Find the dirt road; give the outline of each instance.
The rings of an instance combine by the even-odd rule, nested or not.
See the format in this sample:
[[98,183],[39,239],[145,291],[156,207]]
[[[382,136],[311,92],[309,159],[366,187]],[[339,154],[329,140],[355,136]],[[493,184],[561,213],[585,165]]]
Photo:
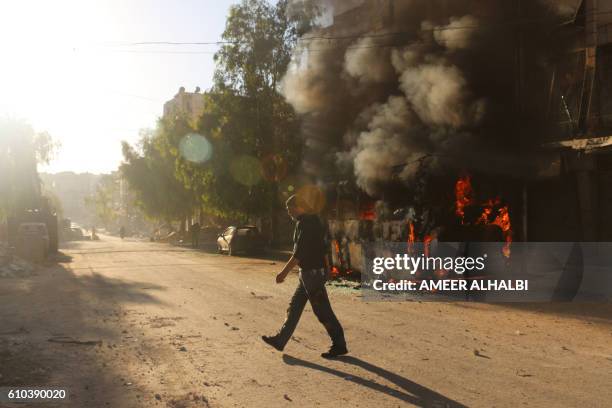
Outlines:
[[569,305],[496,306],[464,303],[365,303],[356,290],[336,285],[329,288],[332,302],[346,333],[351,356],[329,362],[318,355],[328,347],[328,338],[308,307],[284,355],[262,344],[259,335],[275,333],[281,322],[298,277],[292,275],[284,285],[273,284],[281,262],[222,256],[162,245],[104,237],[103,241],[70,244],[57,264],[41,268],[32,276],[0,279],[0,385],[60,386],[69,390],[70,402],[30,406],[87,407],[343,407],[454,406],[499,407],[603,407],[612,405],[612,310],[609,306]]

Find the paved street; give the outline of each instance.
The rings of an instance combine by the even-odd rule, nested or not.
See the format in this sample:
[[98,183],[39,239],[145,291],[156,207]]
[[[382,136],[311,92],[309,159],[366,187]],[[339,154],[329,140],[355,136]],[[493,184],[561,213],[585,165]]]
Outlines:
[[160,244],[105,237],[99,242],[72,243],[65,247],[59,263],[41,268],[32,276],[0,279],[0,355],[5,363],[0,368],[0,385],[53,385],[68,388],[71,401],[53,406],[90,407],[344,407],[453,406],[504,407],[529,406],[582,407],[609,406],[612,396],[612,329],[609,306],[570,305],[498,306],[458,303],[365,303],[356,290],[339,285],[329,286],[331,301],[345,329],[351,356],[327,362],[318,355],[328,347],[327,336],[308,306],[294,337],[282,354],[262,344],[260,334],[272,334],[279,327],[297,280],[295,273],[282,285],[276,285],[273,278],[283,264],[278,261],[223,256]]

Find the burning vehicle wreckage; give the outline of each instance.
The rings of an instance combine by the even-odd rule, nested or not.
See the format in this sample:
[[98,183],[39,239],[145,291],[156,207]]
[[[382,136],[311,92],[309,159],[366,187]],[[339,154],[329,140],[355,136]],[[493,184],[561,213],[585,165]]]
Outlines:
[[[400,242],[409,251],[429,252],[439,242],[499,242],[501,263],[524,258],[520,243],[541,242],[565,244],[561,251],[568,254],[550,291],[552,299],[573,300],[583,282],[583,247],[578,242],[612,241],[612,158],[609,148],[612,132],[609,75],[612,70],[612,38],[591,34],[609,23],[609,15],[595,9],[594,1],[517,1],[443,0],[421,1],[366,0],[358,1],[319,1],[324,21],[301,38],[281,90],[303,121],[301,133],[305,140],[304,169],[326,192],[334,276],[363,274],[366,242]],[[591,288],[611,279],[607,275],[590,281]],[[305,1],[292,1],[289,7],[304,7]]]

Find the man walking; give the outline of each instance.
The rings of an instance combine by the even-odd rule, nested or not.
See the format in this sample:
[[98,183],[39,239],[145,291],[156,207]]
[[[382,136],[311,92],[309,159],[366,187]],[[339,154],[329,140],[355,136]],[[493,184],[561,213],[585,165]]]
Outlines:
[[294,234],[294,248],[292,256],[283,269],[276,277],[276,282],[280,284],[295,266],[299,264],[299,283],[288,308],[286,320],[278,334],[271,336],[262,336],[263,341],[280,351],[282,351],[295,330],[307,301],[310,301],[313,311],[328,333],[332,341],[332,345],[329,351],[322,354],[323,358],[331,358],[349,353],[346,347],[343,329],[332,310],[325,287],[327,276],[328,262],[325,255],[324,230],[319,217],[306,211],[307,206],[299,197],[294,195],[287,200],[286,204],[288,213],[297,222]]

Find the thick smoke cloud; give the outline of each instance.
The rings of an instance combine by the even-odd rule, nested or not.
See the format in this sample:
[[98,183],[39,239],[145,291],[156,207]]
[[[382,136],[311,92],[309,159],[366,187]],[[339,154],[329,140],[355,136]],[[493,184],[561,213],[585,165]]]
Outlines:
[[380,47],[375,40],[370,37],[366,37],[358,40],[353,47],[347,49],[345,56],[344,67],[349,76],[358,79],[362,84],[383,83],[394,79],[394,69],[389,65],[390,52],[390,48]]
[[449,126],[456,128],[477,124],[481,118],[484,110],[484,101],[472,99],[467,82],[459,68],[449,63],[445,58],[434,55],[418,55],[418,51],[414,47],[403,50],[394,50],[392,62],[399,76],[399,87],[402,92],[423,123],[432,126]]
[[[435,167],[449,162],[458,163],[473,160],[474,154],[464,155],[471,147],[498,149],[512,144],[512,132],[507,125],[512,122],[515,53],[512,47],[516,34],[499,23],[521,17],[502,0],[492,0],[486,4],[476,1],[413,0],[409,1],[376,0],[356,1],[342,9],[348,13],[340,15],[337,8],[341,2],[328,0],[319,3],[327,10],[335,10],[334,25],[314,30],[302,38],[282,84],[282,93],[303,119],[302,135],[306,140],[305,171],[320,179],[335,180],[343,169],[350,169],[350,175],[362,189],[372,195],[377,195],[391,181],[402,180],[409,183],[423,166]],[[530,12],[545,16],[555,13],[567,13],[568,8],[541,4],[531,6]],[[538,58],[540,66],[545,65],[545,58]],[[534,49],[541,43],[533,40]]]
[[452,51],[456,50],[469,48],[473,44],[474,38],[477,33],[479,23],[477,19],[471,15],[467,15],[462,17],[450,17],[450,20],[449,24],[435,27],[429,23],[424,23],[423,29],[432,29],[435,40],[441,45]]
[[363,131],[358,137],[357,144],[348,156],[343,158],[353,160],[354,169],[358,184],[364,188],[368,193],[376,193],[375,187],[382,180],[391,180],[394,175],[393,170],[397,167],[405,168],[406,162],[418,159],[418,149],[412,144],[418,139],[409,133],[417,131],[415,124],[419,122],[410,109],[405,99],[398,96],[392,96],[386,103],[373,106],[368,113],[372,115],[368,125],[368,130]]

